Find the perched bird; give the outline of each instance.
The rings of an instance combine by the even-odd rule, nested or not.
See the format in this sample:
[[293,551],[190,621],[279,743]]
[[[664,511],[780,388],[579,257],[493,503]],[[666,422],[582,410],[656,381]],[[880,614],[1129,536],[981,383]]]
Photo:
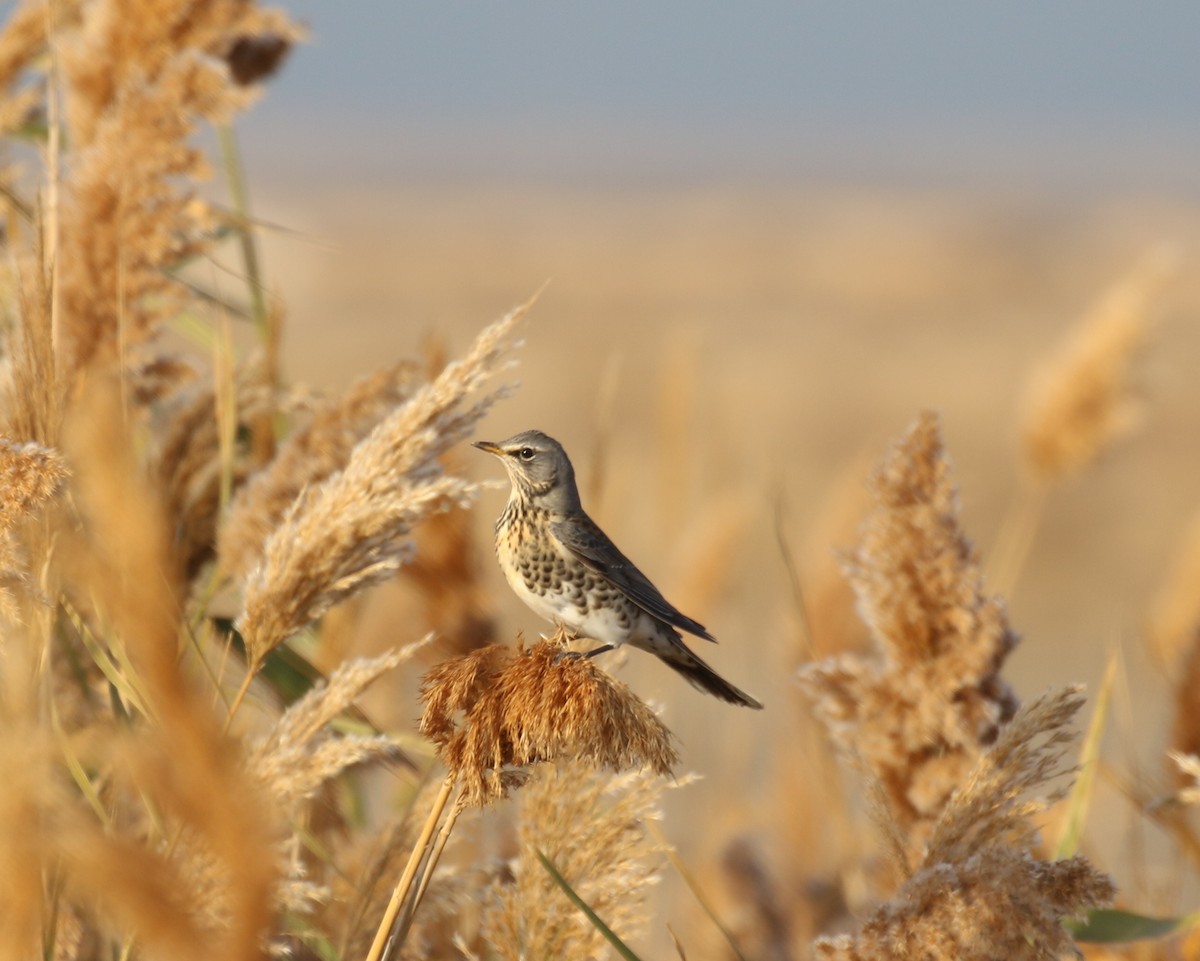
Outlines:
[[724,680],[683,643],[679,630],[715,642],[705,627],[674,608],[639,569],[630,562],[582,509],[571,462],[560,444],[542,432],[529,430],[498,443],[479,441],[474,446],[501,459],[512,483],[510,498],[496,525],[496,548],[500,566],[512,590],[535,612],[581,636],[599,641],[602,645],[582,656],[591,657],[627,644],[654,654],[701,690],[732,703],[761,710],[762,703]]

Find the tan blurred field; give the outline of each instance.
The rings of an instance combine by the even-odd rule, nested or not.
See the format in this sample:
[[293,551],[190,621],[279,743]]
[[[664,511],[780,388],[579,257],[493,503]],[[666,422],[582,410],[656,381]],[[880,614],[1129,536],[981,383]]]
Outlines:
[[[1170,244],[1180,267],[1153,304],[1154,334],[1134,372],[1141,397],[1140,426],[1089,470],[1053,490],[1009,609],[1022,642],[1005,671],[1024,700],[1053,684],[1082,681],[1094,690],[1109,651],[1119,650],[1122,668],[1104,756],[1116,771],[1161,776],[1172,701],[1142,642],[1144,623],[1189,521],[1200,511],[1200,327],[1200,288],[1193,265],[1200,235],[1200,206],[1178,198],[1073,196],[1024,190],[976,192],[909,188],[703,185],[586,189],[464,184],[285,187],[276,183],[258,191],[258,214],[299,232],[268,234],[268,274],[288,306],[287,366],[296,379],[335,386],[393,357],[419,353],[430,336],[456,355],[479,326],[551,280],[525,328],[516,395],[493,408],[480,432],[491,440],[534,426],[559,438],[574,457],[590,512],[671,598],[710,627],[723,643],[710,654],[715,667],[768,703],[761,716],[707,700],[637,651],[618,672],[657,704],[682,743],[683,767],[704,779],[673,796],[664,829],[694,869],[710,880],[735,837],[758,845],[768,864],[789,854],[775,843],[778,800],[763,797],[808,716],[793,676],[801,651],[791,587],[776,533],[776,509],[805,583],[829,577],[835,551],[850,546],[863,482],[886,447],[923,408],[940,411],[962,498],[964,525],[986,562],[1020,479],[1016,423],[1030,375],[1098,299],[1151,251]],[[1149,861],[1144,890],[1166,893],[1174,882],[1161,843],[1108,783],[1090,820],[1089,846],[1125,888],[1133,865]],[[490,528],[507,488],[483,498],[475,520],[487,588],[509,636],[547,629],[510,595],[489,557]],[[372,616],[379,645],[417,635],[392,616],[394,597]],[[667,919],[688,916],[688,895],[669,877]],[[411,703],[378,706],[401,722],[415,712]],[[495,465],[481,457],[467,469],[490,477]]]

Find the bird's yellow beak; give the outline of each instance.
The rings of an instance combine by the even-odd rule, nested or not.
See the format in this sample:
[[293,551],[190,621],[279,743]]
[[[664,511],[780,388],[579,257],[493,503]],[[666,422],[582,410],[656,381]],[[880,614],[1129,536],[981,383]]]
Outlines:
[[471,446],[491,454],[501,456],[505,454],[504,449],[492,442],[486,441],[478,441]]

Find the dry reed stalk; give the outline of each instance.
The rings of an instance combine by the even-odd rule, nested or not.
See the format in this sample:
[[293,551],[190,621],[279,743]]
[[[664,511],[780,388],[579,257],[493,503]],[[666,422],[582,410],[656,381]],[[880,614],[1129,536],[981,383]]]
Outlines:
[[278,449],[271,461],[240,488],[219,531],[218,552],[222,571],[233,578],[245,575],[260,561],[267,538],[305,487],[318,484],[345,467],[353,448],[397,406],[410,397],[419,385],[417,366],[400,361],[355,382],[341,397],[318,402],[306,423],[291,433]]
[[45,269],[42,263],[45,226],[39,221],[33,233],[34,250],[19,262],[19,323],[6,339],[7,349],[12,358],[4,405],[5,432],[17,439],[34,441],[50,446],[58,446],[64,399],[55,354],[52,300],[53,268]]
[[[454,789],[454,777],[446,777],[433,803],[401,876],[398,881],[378,928],[366,961],[381,961],[393,935],[401,910],[405,907],[422,862],[429,852],[434,833]],[[403,934],[397,931],[396,937],[402,942]]]
[[646,771],[610,775],[597,771],[589,760],[575,759],[543,766],[520,793],[517,827],[518,851],[502,877],[492,882],[483,895],[480,937],[488,949],[487,956],[513,961],[523,958],[579,958],[604,956],[607,950],[602,935],[564,895],[538,861],[536,852],[542,852],[593,910],[626,941],[644,935],[650,919],[647,896],[658,880],[663,857],[660,845],[646,825],[659,819],[666,782]]
[[1034,852],[1035,828],[1029,817],[1047,807],[1049,798],[1030,797],[1030,792],[1045,791],[1052,780],[1069,771],[1063,756],[1072,739],[1068,727],[1084,701],[1077,688],[1055,690],[1019,710],[944,809],[934,825],[924,859],[893,898],[880,907],[856,935],[819,939],[815,945],[816,957],[838,961],[869,961],[915,956],[932,961],[989,961],[999,957],[1015,961],[1044,961],[1074,951],[1074,944],[1060,922],[1110,902],[1115,892],[1112,881],[1080,856],[1048,863]]
[[1016,708],[1016,700],[998,672],[1017,639],[1008,624],[1002,599],[985,595],[978,560],[958,521],[957,497],[935,414],[923,414],[889,455],[872,481],[873,507],[862,529],[860,545],[847,560],[847,570],[860,610],[878,649],[874,659],[848,654],[804,668],[801,677],[841,751],[861,757],[881,783],[897,822],[917,847],[951,795]]
[[460,815],[466,808],[465,794],[460,790],[445,817],[436,837],[428,847],[428,851],[411,895],[407,900],[405,910],[396,928],[395,941],[398,946],[404,945],[413,927],[417,910],[419,909]]
[[1050,483],[1084,468],[1135,425],[1137,416],[1129,370],[1150,332],[1152,306],[1163,285],[1175,271],[1177,257],[1171,249],[1156,249],[1147,254],[1083,319],[1057,354],[1044,365],[1030,385],[1021,427],[1023,457],[1030,474],[1040,483]]
[[[61,532],[72,594],[110,650],[123,651],[122,660],[144,694],[148,716],[135,726],[126,747],[118,754],[114,777],[128,786],[132,797],[143,797],[172,829],[173,843],[165,854],[152,850],[139,838],[112,838],[111,843],[141,845],[149,858],[187,879],[182,890],[205,892],[205,897],[188,905],[204,931],[192,955],[250,959],[261,957],[261,940],[271,920],[276,861],[271,840],[271,815],[260,791],[245,772],[235,746],[221,736],[207,703],[181,670],[178,656],[182,586],[157,494],[146,483],[131,453],[116,385],[97,383],[68,423],[66,450],[74,473],[72,491],[82,522]],[[90,891],[103,885],[103,878],[81,861],[76,872],[68,860],[67,874]],[[155,922],[137,909],[119,919],[142,937]],[[180,867],[171,867],[171,851],[176,851]]]
[[668,729],[627,687],[584,658],[562,656],[562,647],[541,641],[529,649],[516,652],[503,645],[494,645],[441,663],[425,675],[421,693],[424,709],[419,730],[437,746],[438,755],[471,804],[485,805],[528,779],[528,767],[537,763],[576,758],[616,771],[645,768],[667,775],[678,760]]
[[462,503],[474,495],[477,485],[443,473],[438,457],[466,436],[499,394],[488,395],[463,411],[461,404],[497,369],[515,326],[531,306],[532,300],[482,331],[464,358],[447,366],[435,380],[417,390],[407,401],[385,418],[353,450],[345,467],[320,484],[303,490],[265,543],[262,560],[247,579],[243,612],[238,621],[251,662],[248,679],[268,652],[338,602],[393,575],[412,553],[411,530],[421,519],[454,503]]
[[[357,871],[349,869],[343,877],[334,879],[334,895],[329,906],[343,905],[345,909],[327,928],[341,933],[338,939],[339,957],[350,958],[366,957],[379,930],[378,919],[384,918],[393,897],[397,905],[392,920],[398,917],[410,888],[397,894],[397,888],[392,886],[392,879],[403,877],[406,864],[416,846],[419,858],[425,848],[415,844],[420,827],[414,816],[424,814],[436,806],[436,797],[447,785],[443,782],[427,783],[394,818],[389,828],[361,849],[363,867]],[[444,869],[438,876],[438,882],[427,889],[430,900],[417,925],[414,942],[419,942],[428,936],[431,910],[443,907],[447,876],[455,873]],[[454,895],[452,882],[448,907],[451,918],[456,921],[464,906]],[[478,895],[473,886],[466,898],[474,900]]]

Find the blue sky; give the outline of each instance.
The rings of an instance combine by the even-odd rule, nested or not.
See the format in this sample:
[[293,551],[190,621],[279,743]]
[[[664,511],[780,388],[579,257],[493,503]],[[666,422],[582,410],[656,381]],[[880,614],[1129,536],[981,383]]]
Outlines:
[[298,0],[284,5],[312,28],[312,43],[297,50],[247,128],[248,150],[283,166],[397,177],[446,175],[557,178],[868,176],[1106,178],[1156,185],[1200,182],[1200,2],[948,2],[811,3],[643,2],[397,2],[385,0]]

